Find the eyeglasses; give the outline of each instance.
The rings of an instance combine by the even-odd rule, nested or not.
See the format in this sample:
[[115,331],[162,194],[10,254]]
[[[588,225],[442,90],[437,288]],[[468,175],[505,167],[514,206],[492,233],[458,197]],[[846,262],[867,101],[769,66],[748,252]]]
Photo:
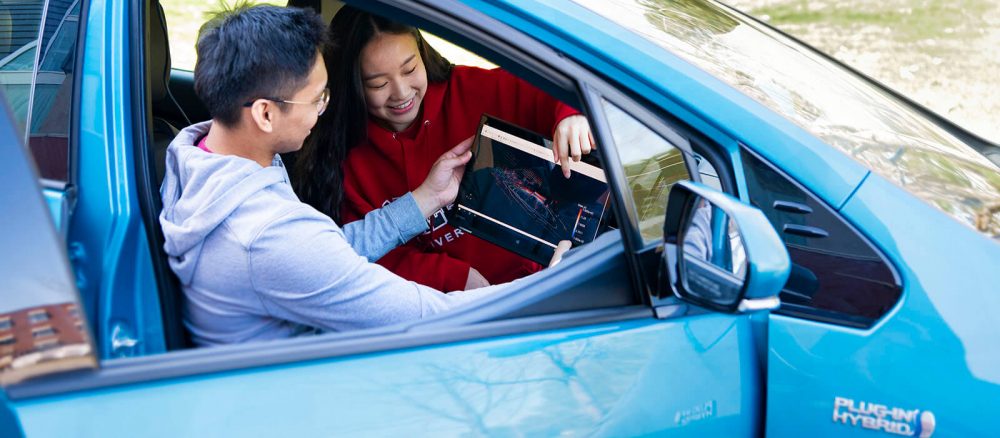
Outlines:
[[[266,97],[261,97],[257,99],[262,99],[280,103],[295,104],[307,104],[316,106],[317,115],[322,115],[327,107],[330,99],[330,90],[326,87],[317,100],[309,102],[288,100]],[[241,106],[246,107],[251,107],[256,99],[246,102]]]

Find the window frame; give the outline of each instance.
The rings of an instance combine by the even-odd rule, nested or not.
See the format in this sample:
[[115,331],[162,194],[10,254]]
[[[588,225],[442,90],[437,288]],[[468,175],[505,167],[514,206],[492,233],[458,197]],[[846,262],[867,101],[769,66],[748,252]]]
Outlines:
[[[693,154],[698,154],[715,168],[723,191],[735,197],[739,196],[732,160],[723,153],[724,144],[737,145],[736,141],[720,132],[706,133],[692,127],[678,116],[668,112],[660,105],[650,102],[633,90],[627,93],[605,81],[593,81],[588,83],[585,93],[590,108],[599,108],[600,118],[595,115],[592,128],[600,144],[615,144],[601,101],[607,101],[637,121],[681,150],[691,180],[701,183],[701,177]],[[609,174],[609,185],[614,179],[615,191],[621,195],[619,218],[629,218],[630,255],[633,264],[639,268],[634,271],[636,288],[642,295],[644,302],[656,308],[675,305],[677,301],[670,293],[666,299],[658,292],[660,251],[663,245],[661,241],[644,242],[639,226],[635,200],[628,184],[619,155],[615,152],[605,165],[614,167],[614,178]],[[669,139],[675,136],[681,136],[685,141],[678,145]],[[650,90],[647,95],[653,95],[654,91]]]

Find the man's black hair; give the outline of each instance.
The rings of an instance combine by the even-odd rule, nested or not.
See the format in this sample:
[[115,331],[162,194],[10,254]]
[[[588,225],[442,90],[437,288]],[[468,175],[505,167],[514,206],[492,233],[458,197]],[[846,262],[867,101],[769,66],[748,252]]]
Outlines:
[[213,119],[225,126],[234,126],[239,122],[243,103],[259,98],[284,99],[304,86],[318,54],[323,50],[327,39],[325,26],[320,16],[310,9],[289,8],[264,5],[252,6],[242,2],[233,7],[214,14],[201,28],[196,46],[197,60],[194,72],[194,90],[206,106]]

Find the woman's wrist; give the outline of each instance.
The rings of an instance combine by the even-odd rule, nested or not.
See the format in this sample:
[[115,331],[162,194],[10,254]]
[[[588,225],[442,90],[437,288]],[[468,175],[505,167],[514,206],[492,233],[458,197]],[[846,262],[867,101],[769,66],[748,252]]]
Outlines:
[[431,193],[422,186],[421,186],[411,192],[424,218],[428,218],[440,209],[441,207],[436,195]]

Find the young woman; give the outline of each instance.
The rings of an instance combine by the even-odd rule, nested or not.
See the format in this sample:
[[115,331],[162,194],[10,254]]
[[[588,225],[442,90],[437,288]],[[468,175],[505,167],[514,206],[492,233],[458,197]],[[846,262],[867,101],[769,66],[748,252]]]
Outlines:
[[[581,155],[591,152],[593,142],[585,116],[505,71],[452,65],[424,41],[417,29],[345,6],[335,15],[329,30],[332,41],[325,54],[331,93],[330,109],[322,116],[297,161],[296,190],[301,199],[339,222],[356,220],[418,186],[443,151],[442,145],[454,144],[473,135],[483,114],[487,113],[539,132],[553,133],[553,152],[568,177],[570,159],[578,161]],[[541,269],[537,264],[447,225],[443,209],[431,219],[431,230],[384,256],[377,262],[408,280],[447,291],[471,289],[516,279]]]

